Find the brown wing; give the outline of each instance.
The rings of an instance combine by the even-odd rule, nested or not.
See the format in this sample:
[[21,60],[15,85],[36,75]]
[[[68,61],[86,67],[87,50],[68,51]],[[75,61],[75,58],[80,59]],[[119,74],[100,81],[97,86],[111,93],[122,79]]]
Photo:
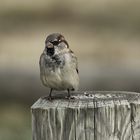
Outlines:
[[39,63],[40,69],[40,78],[41,80],[43,85],[45,86],[46,85],[45,82],[46,84],[45,71],[45,55],[42,53],[40,57]]
[[72,57],[72,61],[75,66],[75,68],[77,72],[78,73],[79,73],[78,66],[78,60],[76,56],[72,50],[70,50],[71,55]]

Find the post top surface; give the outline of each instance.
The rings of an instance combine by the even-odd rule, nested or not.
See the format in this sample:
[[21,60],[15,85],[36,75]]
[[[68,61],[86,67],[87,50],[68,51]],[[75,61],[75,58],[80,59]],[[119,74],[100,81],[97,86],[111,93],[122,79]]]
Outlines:
[[66,92],[60,92],[62,93],[56,92],[55,92],[52,100],[50,101],[46,99],[41,98],[39,99],[33,104],[31,108],[34,109],[42,109],[55,108],[59,109],[60,108],[91,108],[95,108],[107,106],[122,105],[126,105],[130,106],[131,103],[140,104],[140,93],[123,91],[80,91],[71,94],[74,99],[67,99],[65,98],[66,94]]

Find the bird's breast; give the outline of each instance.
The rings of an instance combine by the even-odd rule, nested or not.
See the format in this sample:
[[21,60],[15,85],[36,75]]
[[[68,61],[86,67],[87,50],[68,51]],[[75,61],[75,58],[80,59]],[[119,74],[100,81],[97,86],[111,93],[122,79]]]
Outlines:
[[52,88],[57,89],[69,89],[67,88],[74,89],[72,88],[77,89],[79,82],[79,77],[74,66],[74,65],[71,60],[69,55],[65,55],[61,56],[62,57],[56,55],[55,57],[44,59],[44,64],[45,64],[43,68],[44,74],[42,75],[42,79],[46,79],[44,81],[44,85],[45,85]]
[[58,70],[63,68],[65,65],[65,61],[64,57],[60,57],[57,55],[54,56],[48,59],[46,59],[45,63],[45,67],[49,69],[50,71],[54,71],[54,72]]

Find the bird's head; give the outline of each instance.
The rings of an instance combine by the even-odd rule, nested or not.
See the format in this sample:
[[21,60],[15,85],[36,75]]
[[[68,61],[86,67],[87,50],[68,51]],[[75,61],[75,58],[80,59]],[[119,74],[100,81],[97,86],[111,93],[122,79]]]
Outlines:
[[63,35],[62,35],[58,33],[55,33],[51,34],[46,38],[45,43],[45,50],[47,54],[47,55],[52,56],[55,54],[58,54],[65,49],[69,47],[69,46]]

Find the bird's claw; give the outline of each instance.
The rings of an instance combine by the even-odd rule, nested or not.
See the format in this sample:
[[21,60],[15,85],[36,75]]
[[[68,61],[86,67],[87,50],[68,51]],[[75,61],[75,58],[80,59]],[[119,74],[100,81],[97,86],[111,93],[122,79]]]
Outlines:
[[52,99],[52,97],[50,96],[44,96],[40,98],[43,99],[51,101]]
[[70,100],[71,99],[76,99],[72,96],[66,96],[65,98]]

